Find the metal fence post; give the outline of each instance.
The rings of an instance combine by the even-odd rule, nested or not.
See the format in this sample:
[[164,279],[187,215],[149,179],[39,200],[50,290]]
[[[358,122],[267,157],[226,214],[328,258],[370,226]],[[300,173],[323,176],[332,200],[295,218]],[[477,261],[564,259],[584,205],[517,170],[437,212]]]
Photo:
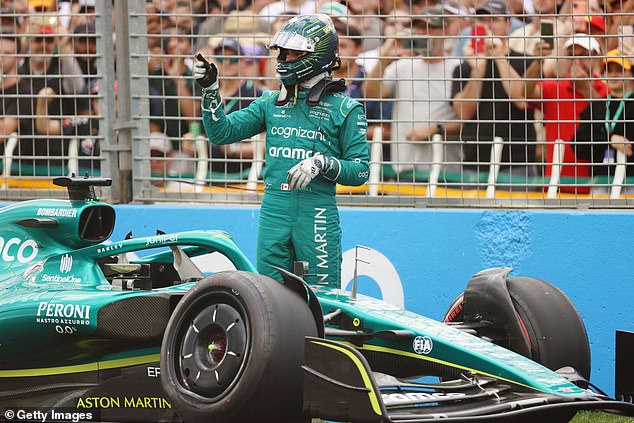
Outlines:
[[[103,157],[100,166],[102,176],[113,178],[115,182],[110,188],[102,190],[102,197],[108,197],[107,201],[114,202],[120,198],[120,191],[119,186],[116,182],[118,165],[116,131],[115,133],[116,115],[112,113],[115,109],[116,96],[114,90],[108,89],[99,89],[99,105],[100,115],[99,120],[100,150]],[[115,82],[114,51],[114,46],[112,34],[112,6],[110,2],[95,2],[96,20],[95,20],[97,51],[96,63],[103,76],[99,83],[100,87],[113,87]]]
[[144,192],[150,189],[149,178],[150,173],[149,160],[135,160],[136,157],[149,157],[149,142],[138,142],[142,139],[147,139],[149,132],[149,122],[145,117],[149,116],[149,108],[147,74],[147,41],[143,35],[146,31],[145,0],[115,0],[117,39],[117,68],[119,116],[119,139],[120,149],[119,160],[120,194],[121,202],[128,202],[142,197]]

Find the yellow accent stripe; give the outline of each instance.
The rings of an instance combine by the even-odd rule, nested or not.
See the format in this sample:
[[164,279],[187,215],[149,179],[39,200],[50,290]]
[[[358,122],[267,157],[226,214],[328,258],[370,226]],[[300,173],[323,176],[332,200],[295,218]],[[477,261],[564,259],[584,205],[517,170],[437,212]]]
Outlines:
[[374,412],[378,415],[382,415],[382,413],[376,393],[373,388],[370,377],[366,371],[365,368],[359,359],[352,353],[346,349],[336,345],[321,342],[317,341],[311,341],[312,343],[334,349],[343,353],[349,357],[357,367],[362,377],[365,387],[369,390],[368,395]]
[[451,367],[469,371],[475,374],[479,374],[492,377],[496,379],[501,380],[518,385],[541,392],[542,391],[534,387],[515,381],[485,372],[442,360],[427,356],[404,351],[371,345],[367,345],[360,347],[355,346],[351,343],[343,342],[342,343],[349,345],[354,348],[360,350],[366,350],[380,352],[408,357],[418,359],[420,359],[445,365]]
[[143,356],[105,361],[85,364],[59,367],[44,368],[17,370],[0,370],[0,378],[13,377],[23,377],[44,376],[64,374],[76,373],[109,369],[124,367],[155,362],[160,361],[160,354],[153,354]]

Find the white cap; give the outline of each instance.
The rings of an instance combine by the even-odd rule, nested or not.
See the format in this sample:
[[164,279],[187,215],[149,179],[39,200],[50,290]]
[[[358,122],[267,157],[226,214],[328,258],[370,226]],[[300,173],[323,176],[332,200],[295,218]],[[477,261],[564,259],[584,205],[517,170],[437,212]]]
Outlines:
[[164,154],[169,154],[172,150],[172,146],[171,142],[168,137],[164,134],[160,132],[152,132],[150,135],[150,149],[158,151]]
[[453,1],[449,0],[443,2],[441,6],[443,10],[453,15],[468,16],[468,11],[466,7],[458,4]]
[[566,48],[576,45],[580,46],[591,52],[598,54],[601,54],[601,50],[600,45],[596,38],[592,37],[587,34],[583,33],[575,33],[572,37],[567,40],[564,46]]

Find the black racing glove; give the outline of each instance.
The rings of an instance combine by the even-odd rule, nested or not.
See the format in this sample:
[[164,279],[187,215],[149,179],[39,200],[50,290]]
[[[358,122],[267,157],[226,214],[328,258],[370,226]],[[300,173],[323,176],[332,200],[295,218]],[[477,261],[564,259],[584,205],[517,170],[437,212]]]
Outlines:
[[[197,83],[203,88],[209,88],[207,87],[217,88],[218,76],[218,72],[217,68],[214,63],[209,63],[204,57],[201,53],[196,55],[196,60],[193,71],[193,75]],[[216,85],[216,87],[212,86]]]

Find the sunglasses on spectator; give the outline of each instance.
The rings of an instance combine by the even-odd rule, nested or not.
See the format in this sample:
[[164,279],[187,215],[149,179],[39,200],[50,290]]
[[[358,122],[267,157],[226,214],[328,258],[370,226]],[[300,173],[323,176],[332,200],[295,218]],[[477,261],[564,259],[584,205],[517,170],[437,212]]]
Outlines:
[[223,63],[225,60],[233,64],[238,63],[239,59],[239,58],[236,57],[230,58],[217,57],[219,58],[215,59],[219,62],[217,63]]

